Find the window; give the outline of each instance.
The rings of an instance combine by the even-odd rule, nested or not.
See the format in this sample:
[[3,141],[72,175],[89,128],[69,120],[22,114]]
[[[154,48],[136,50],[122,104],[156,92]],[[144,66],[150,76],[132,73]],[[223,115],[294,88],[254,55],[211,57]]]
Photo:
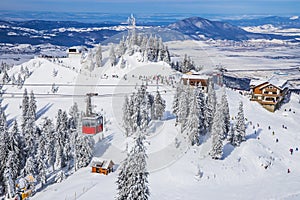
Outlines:
[[69,49],[69,52],[72,53],[76,53],[77,52],[76,49]]

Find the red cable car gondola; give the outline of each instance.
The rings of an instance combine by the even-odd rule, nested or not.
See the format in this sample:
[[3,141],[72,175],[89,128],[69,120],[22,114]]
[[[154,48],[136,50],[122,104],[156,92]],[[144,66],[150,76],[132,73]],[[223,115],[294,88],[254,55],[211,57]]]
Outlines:
[[103,117],[100,115],[93,113],[92,112],[91,96],[96,96],[99,94],[95,93],[88,93],[87,96],[87,104],[86,113],[84,117],[82,119],[82,133],[85,134],[94,135],[103,131]]

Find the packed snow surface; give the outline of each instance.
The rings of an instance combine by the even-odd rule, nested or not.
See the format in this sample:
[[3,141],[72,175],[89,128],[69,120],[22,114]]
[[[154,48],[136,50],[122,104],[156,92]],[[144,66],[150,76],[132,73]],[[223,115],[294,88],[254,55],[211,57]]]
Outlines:
[[[147,134],[146,145],[148,156],[148,163],[150,194],[150,199],[188,199],[195,200],[200,198],[211,199],[300,199],[299,183],[300,177],[300,153],[294,149],[300,147],[299,125],[300,117],[299,95],[292,94],[290,100],[274,113],[269,112],[255,102],[249,101],[249,96],[243,95],[237,91],[226,89],[232,121],[237,114],[239,102],[243,101],[247,127],[246,134],[247,140],[238,147],[234,147],[224,142],[224,153],[221,160],[212,160],[208,153],[211,147],[211,138],[199,146],[189,146],[185,141],[184,136],[180,134],[180,127],[175,127],[175,120],[172,114],[172,104],[175,88],[170,85],[163,84],[148,80],[148,91],[155,92],[158,88],[166,102],[167,107],[163,121],[154,121],[150,124]],[[91,72],[85,69],[79,58],[62,58],[57,61],[52,59],[36,58],[10,69],[9,74],[18,74],[21,67],[27,67],[32,74],[26,79],[24,87],[20,89],[15,86],[7,86],[2,103],[10,121],[15,118],[20,118],[21,112],[20,107],[24,88],[35,93],[37,100],[37,112],[40,120],[44,115],[54,118],[59,108],[68,110],[73,102],[77,102],[81,110],[85,109],[84,95],[89,92],[97,92],[99,96],[93,98],[94,109],[103,113],[108,122],[105,126],[104,137],[101,141],[96,135],[95,158],[114,160],[117,168],[126,156],[126,146],[132,144],[132,138],[125,138],[122,126],[122,107],[125,95],[129,95],[134,91],[137,84],[145,83],[145,77],[176,75],[165,62],[149,63],[138,62],[138,53],[131,56],[126,56],[127,63],[125,68],[121,68],[119,64],[113,68],[104,58],[104,66]],[[106,176],[98,174],[91,173],[91,166],[79,170],[62,182],[48,186],[40,192],[34,195],[31,199],[59,199],[63,200],[84,199],[114,199],[117,192],[116,183],[118,170]],[[198,58],[206,61],[205,66],[213,66],[219,63],[225,56],[203,43],[188,41],[169,44],[170,49],[177,55],[182,55],[184,49],[183,45],[191,47],[191,56],[196,57],[195,52],[198,52]],[[54,82],[58,87],[57,93],[52,94],[51,89]],[[217,86],[216,90],[219,98],[222,89]],[[179,138],[180,144],[176,147],[175,138]],[[293,155],[288,151],[291,147],[295,150]],[[246,60],[245,65],[256,65]],[[107,57],[108,52],[104,52],[102,57]],[[38,86],[34,84],[47,84],[44,86]],[[286,173],[289,168],[292,173]],[[127,79],[122,78],[127,74]]]

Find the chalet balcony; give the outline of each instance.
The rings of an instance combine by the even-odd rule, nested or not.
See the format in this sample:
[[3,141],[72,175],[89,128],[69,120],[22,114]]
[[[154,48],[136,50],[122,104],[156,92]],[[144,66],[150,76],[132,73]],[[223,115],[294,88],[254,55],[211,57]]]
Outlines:
[[277,93],[278,89],[274,88],[270,89],[272,88],[265,88],[264,91],[269,92],[273,92]]
[[281,94],[264,94],[261,96],[272,97],[281,97]]
[[270,101],[263,100],[259,101],[260,104],[265,105],[275,105],[279,102],[275,101]]

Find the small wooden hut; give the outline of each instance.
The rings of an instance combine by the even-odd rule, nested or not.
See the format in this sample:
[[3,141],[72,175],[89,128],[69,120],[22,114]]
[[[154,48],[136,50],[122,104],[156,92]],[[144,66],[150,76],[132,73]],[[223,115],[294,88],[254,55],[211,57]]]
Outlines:
[[108,175],[108,173],[113,172],[113,168],[114,164],[112,160],[108,161],[109,160],[105,160],[103,161],[96,161],[92,162],[92,173],[98,173]]

